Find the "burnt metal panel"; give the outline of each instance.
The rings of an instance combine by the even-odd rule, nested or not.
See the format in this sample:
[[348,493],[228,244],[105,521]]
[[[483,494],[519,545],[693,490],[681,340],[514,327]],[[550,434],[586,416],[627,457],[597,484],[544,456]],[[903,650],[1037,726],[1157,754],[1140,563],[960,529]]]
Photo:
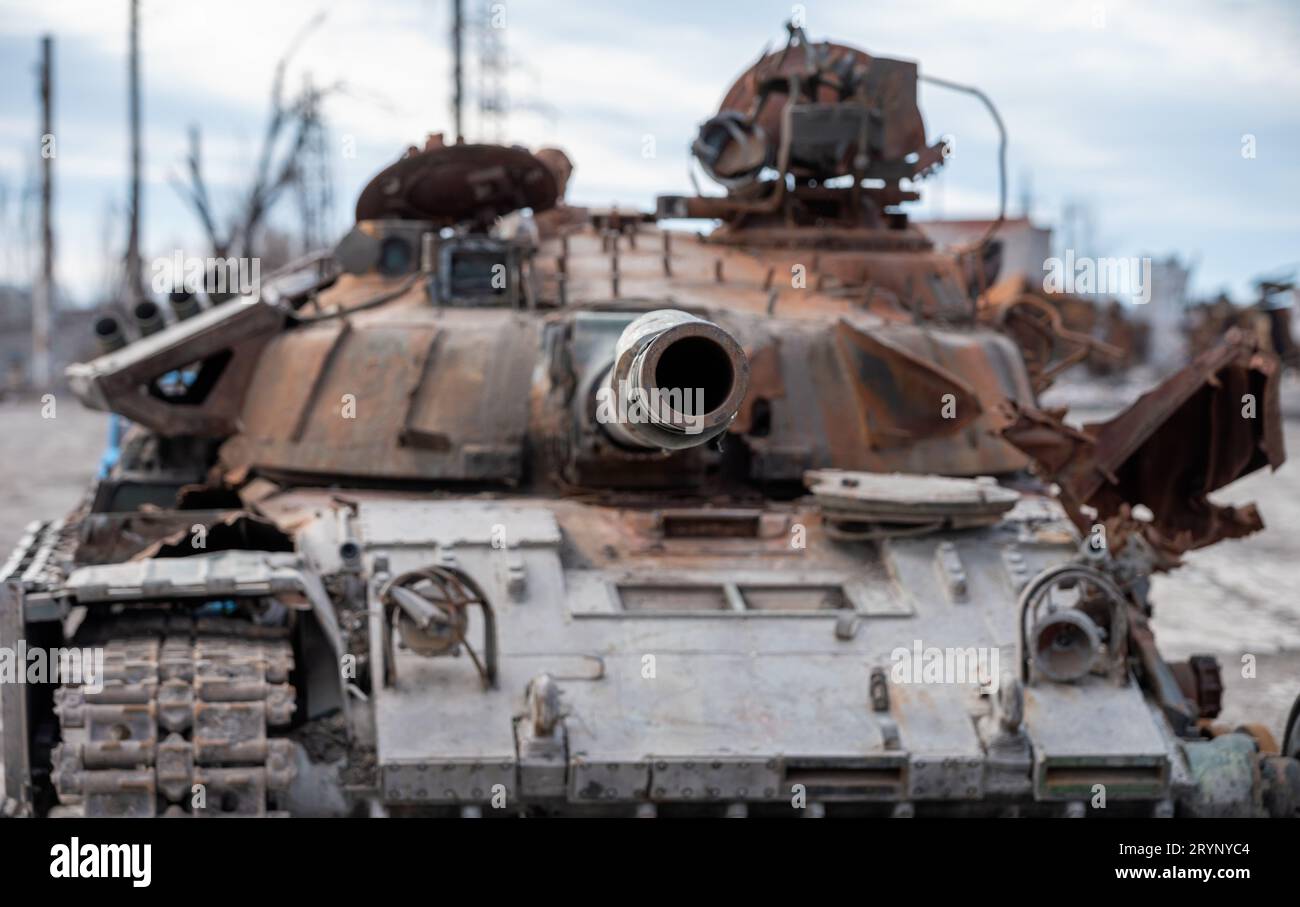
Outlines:
[[[245,394],[255,370],[266,360],[259,357],[265,344],[284,325],[284,312],[263,301],[237,297],[90,362],[70,365],[66,374],[77,397],[90,408],[114,411],[166,437],[189,435],[221,438],[235,431]],[[151,384],[165,374],[211,360],[215,364],[200,401],[170,401],[150,391]]]
[[245,410],[242,431],[223,446],[222,459],[227,468],[250,467],[272,473],[341,475],[372,478],[518,481],[522,468],[532,367],[537,355],[536,325],[504,313],[483,317],[451,323],[450,319],[326,325],[285,333],[272,342],[261,362]]
[[[1140,533],[1172,566],[1182,552],[1255,532],[1264,526],[1254,504],[1237,507],[1215,505],[1206,495],[1265,465],[1275,469],[1285,461],[1278,384],[1279,362],[1250,339],[1234,333],[1222,345],[1205,352],[1112,419],[1077,429],[1066,424],[1060,413],[1045,412],[1028,405],[1015,405],[1004,435],[1034,458],[1038,472],[1061,486],[1061,500],[1082,532],[1095,522],[1081,512],[1085,505],[1097,509],[1096,522],[1105,523],[1110,546],[1118,550],[1129,533]],[[1139,525],[1127,512],[1138,503],[1151,509],[1153,520]]]

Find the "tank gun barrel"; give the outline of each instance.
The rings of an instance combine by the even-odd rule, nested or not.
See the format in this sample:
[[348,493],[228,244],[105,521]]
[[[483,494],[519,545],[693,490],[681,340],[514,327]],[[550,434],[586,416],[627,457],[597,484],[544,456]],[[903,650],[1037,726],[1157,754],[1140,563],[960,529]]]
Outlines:
[[615,346],[614,361],[598,391],[597,420],[615,441],[633,448],[677,450],[701,445],[720,434],[732,422],[748,390],[749,364],[744,350],[728,331],[711,322],[679,310],[663,309],[642,314],[625,328]]

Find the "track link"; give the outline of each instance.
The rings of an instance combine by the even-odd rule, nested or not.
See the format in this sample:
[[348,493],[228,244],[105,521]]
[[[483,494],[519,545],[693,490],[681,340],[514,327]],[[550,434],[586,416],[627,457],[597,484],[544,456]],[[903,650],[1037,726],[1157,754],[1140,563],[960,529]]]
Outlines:
[[271,814],[277,795],[287,789],[294,776],[294,749],[291,740],[267,736],[269,730],[288,726],[296,708],[294,687],[287,683],[294,664],[291,644],[284,629],[259,627],[240,620],[162,613],[106,618],[78,633],[78,646],[103,648],[103,689],[82,684],[61,686],[54,694],[62,741],[53,752],[53,778],[63,812],[91,817],[212,816],[263,816]]

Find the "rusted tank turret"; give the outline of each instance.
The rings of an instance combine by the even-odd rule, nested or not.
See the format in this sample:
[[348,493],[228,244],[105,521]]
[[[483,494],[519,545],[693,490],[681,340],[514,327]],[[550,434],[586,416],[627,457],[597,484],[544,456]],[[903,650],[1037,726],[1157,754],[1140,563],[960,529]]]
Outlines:
[[[1107,424],[1074,428],[1036,401],[1058,364],[1051,315],[999,318],[985,293],[996,277],[995,236],[955,255],[936,250],[905,212],[948,146],[929,140],[916,101],[918,67],[790,30],[788,44],[745,71],[700,129],[694,153],[725,196],[663,195],[655,212],[581,206],[566,195],[574,163],[560,150],[430,142],[382,171],[360,195],[355,226],[328,252],[268,278],[235,300],[153,308],[138,325],[101,324],[105,353],[68,371],[80,399],[132,422],[118,465],[70,516],[34,527],[6,567],[1,631],[101,650],[112,669],[103,680],[70,678],[19,705],[30,734],[6,733],[7,791],[40,813],[84,815],[270,814],[527,815],[1284,815],[1296,812],[1300,717],[1280,745],[1215,724],[1223,682],[1213,658],[1169,663],[1155,646],[1149,577],[1191,548],[1259,529],[1257,511],[1213,507],[1205,496],[1241,475],[1282,461],[1273,360],[1237,337]],[[666,218],[701,218],[698,233],[666,229]],[[1240,420],[1241,394],[1256,394],[1259,418]]]

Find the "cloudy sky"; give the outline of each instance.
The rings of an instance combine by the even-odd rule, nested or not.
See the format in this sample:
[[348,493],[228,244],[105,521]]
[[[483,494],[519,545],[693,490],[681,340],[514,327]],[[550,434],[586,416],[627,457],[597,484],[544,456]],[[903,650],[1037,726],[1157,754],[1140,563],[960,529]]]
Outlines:
[[[1018,214],[1027,195],[1034,219],[1056,226],[1070,204],[1090,212],[1091,228],[1074,231],[1079,255],[1180,255],[1194,264],[1194,288],[1203,293],[1226,287],[1245,296],[1254,277],[1300,267],[1300,5],[1292,0],[1240,3],[1229,0],[852,0],[837,2],[802,3],[810,36],[854,44],[874,53],[918,60],[923,72],[979,86],[995,100],[1009,130],[1010,213]],[[141,0],[146,162],[145,255],[206,254],[196,222],[170,183],[182,168],[190,124],[201,126],[210,187],[221,211],[248,182],[265,120],[272,70],[295,34],[322,9],[327,15],[297,53],[288,80],[343,85],[327,106],[338,234],[347,229],[356,193],[372,175],[427,132],[449,129],[449,0],[220,0]],[[569,194],[578,201],[650,206],[656,193],[689,191],[687,147],[697,124],[713,112],[725,89],[767,43],[781,43],[792,4],[759,0],[741,2],[504,0],[510,112],[503,137],[512,142],[566,146],[578,167]],[[24,243],[23,193],[33,187],[40,159],[35,69],[40,34],[56,37],[57,216],[60,281],[74,301],[91,302],[105,274],[105,257],[123,247],[127,163],[126,92],[127,0],[0,0],[0,281],[23,281],[32,264]],[[989,216],[996,210],[996,134],[981,106],[970,98],[924,87],[921,100],[930,136],[954,135],[956,154],[941,177],[926,184],[916,216]],[[285,205],[276,218],[292,225],[293,206]],[[484,137],[471,113],[469,138]],[[471,14],[493,4],[465,0]],[[466,82],[478,85],[472,55]]]

